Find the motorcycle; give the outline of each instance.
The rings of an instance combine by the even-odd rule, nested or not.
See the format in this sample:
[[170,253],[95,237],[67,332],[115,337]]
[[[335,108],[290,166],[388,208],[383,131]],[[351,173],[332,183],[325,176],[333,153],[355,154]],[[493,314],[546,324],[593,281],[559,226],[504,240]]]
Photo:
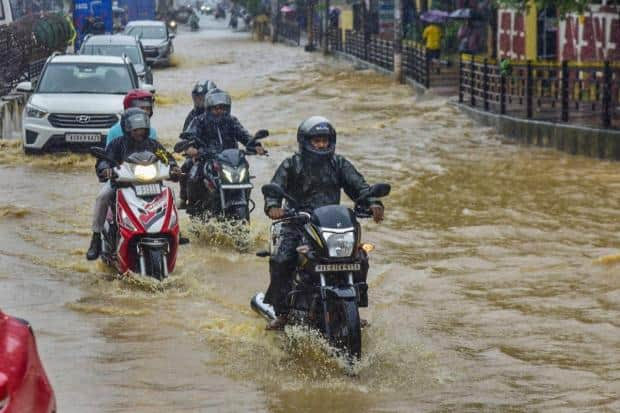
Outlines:
[[221,18],[224,19],[226,18],[226,12],[223,6],[219,5],[215,7],[217,8],[216,9],[214,15],[214,17],[216,20]]
[[170,167],[151,152],[146,151],[132,154],[120,165],[110,158],[102,148],[92,147],[89,152],[97,158],[107,160],[113,166],[114,174],[111,182],[116,189],[115,203],[108,211],[102,234],[102,249],[101,258],[107,264],[116,268],[121,274],[129,270],[160,280],[164,279],[174,270],[179,242],[179,227],[177,211],[171,189],[163,185],[163,181],[170,178]]
[[[249,164],[245,156],[257,154],[251,148],[256,141],[266,138],[269,134],[267,130],[260,130],[248,143],[245,150],[235,149],[227,149],[217,153],[208,153],[203,156],[202,162],[196,162],[189,173],[190,180],[202,171],[203,183],[200,191],[190,191],[190,204],[187,209],[187,213],[192,217],[206,221],[212,216],[219,216],[225,219],[237,220],[249,223],[251,213],[255,207],[255,202],[249,197],[253,186],[251,182],[252,177],[249,173]],[[189,134],[183,133],[180,138],[186,138],[175,145],[174,151],[180,153],[192,146],[196,148],[200,147],[200,142],[189,138]],[[202,166],[203,171],[197,170]]]
[[192,14],[192,15],[189,20],[189,24],[191,32],[192,31],[197,31],[200,29],[199,22],[199,18],[196,14]]
[[[262,187],[264,196],[287,199],[287,208],[285,217],[272,223],[270,230],[270,251],[261,251],[256,254],[262,257],[269,257],[277,251],[280,241],[280,235],[283,225],[292,226],[302,233],[302,243],[297,249],[300,258],[294,274],[293,287],[287,298],[290,310],[288,320],[289,324],[306,326],[317,330],[337,349],[343,352],[350,360],[359,359],[362,351],[361,330],[359,307],[368,307],[367,291],[368,287],[362,273],[367,266],[368,253],[374,249],[373,244],[361,243],[361,227],[356,218],[370,218],[372,214],[367,203],[368,197],[380,198],[388,195],[391,189],[389,184],[377,184],[372,186],[356,200],[354,210],[340,205],[329,205],[318,208],[310,213],[296,209],[299,203],[276,184],[269,184]],[[264,293],[257,293],[251,300],[251,308],[269,321],[275,319],[275,313],[271,305],[264,303]]]

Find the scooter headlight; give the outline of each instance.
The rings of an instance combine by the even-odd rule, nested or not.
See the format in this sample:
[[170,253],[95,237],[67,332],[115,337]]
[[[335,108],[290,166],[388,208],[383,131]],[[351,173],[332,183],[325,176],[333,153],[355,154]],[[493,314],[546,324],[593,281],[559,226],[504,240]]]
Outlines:
[[354,231],[347,232],[343,233],[335,233],[326,231],[322,231],[322,235],[326,242],[326,246],[330,257],[348,257],[352,254],[355,244],[355,236]]
[[171,213],[170,220],[168,226],[169,229],[173,229],[176,225],[178,220],[177,213],[175,208],[173,208]]
[[134,174],[137,180],[144,182],[153,180],[157,175],[157,170],[156,165],[153,164],[149,165],[136,165],[134,169]]

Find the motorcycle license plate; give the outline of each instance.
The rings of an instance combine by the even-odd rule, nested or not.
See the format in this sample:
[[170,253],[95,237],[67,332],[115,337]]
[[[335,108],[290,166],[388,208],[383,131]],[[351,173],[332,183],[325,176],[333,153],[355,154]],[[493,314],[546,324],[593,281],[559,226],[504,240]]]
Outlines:
[[319,264],[315,266],[315,272],[344,272],[361,271],[361,263],[354,263],[352,264]]
[[92,143],[101,142],[101,135],[97,133],[86,133],[88,134],[80,133],[65,133],[65,141],[72,143],[81,143],[85,142]]
[[135,190],[137,196],[150,196],[157,195],[161,193],[161,189],[160,184],[148,184],[144,185],[136,185],[134,186]]

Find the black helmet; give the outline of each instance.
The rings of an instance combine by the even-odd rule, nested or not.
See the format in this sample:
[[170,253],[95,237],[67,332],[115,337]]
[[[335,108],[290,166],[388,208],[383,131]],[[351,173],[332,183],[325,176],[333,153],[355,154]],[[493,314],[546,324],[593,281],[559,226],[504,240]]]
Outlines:
[[129,134],[132,130],[139,129],[150,129],[150,120],[148,114],[143,110],[139,108],[133,107],[125,110],[121,117],[121,129],[125,135]]
[[[313,116],[303,121],[298,128],[297,139],[299,146],[299,150],[302,156],[309,156],[310,159],[317,160],[325,160],[331,158],[335,152],[336,142],[336,132],[329,120],[321,116]],[[326,136],[329,140],[329,146],[325,149],[315,149],[310,142],[312,137],[317,137],[320,136]]]
[[231,99],[228,93],[220,89],[216,88],[217,89],[213,89],[207,93],[205,103],[206,109],[208,110],[212,107],[220,105],[224,105],[227,106],[227,112],[230,113],[231,107]]
[[196,82],[192,90],[192,96],[205,95],[210,91],[217,88],[216,84],[212,81],[210,80],[206,80],[202,82],[200,81]]

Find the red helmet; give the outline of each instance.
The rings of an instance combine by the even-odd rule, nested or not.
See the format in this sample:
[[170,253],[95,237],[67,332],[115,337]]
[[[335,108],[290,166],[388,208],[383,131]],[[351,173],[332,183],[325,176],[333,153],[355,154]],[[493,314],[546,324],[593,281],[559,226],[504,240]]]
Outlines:
[[153,95],[149,91],[139,89],[135,89],[128,92],[123,101],[124,109],[126,110],[133,107],[137,107],[141,108],[150,107],[152,108],[154,99]]

